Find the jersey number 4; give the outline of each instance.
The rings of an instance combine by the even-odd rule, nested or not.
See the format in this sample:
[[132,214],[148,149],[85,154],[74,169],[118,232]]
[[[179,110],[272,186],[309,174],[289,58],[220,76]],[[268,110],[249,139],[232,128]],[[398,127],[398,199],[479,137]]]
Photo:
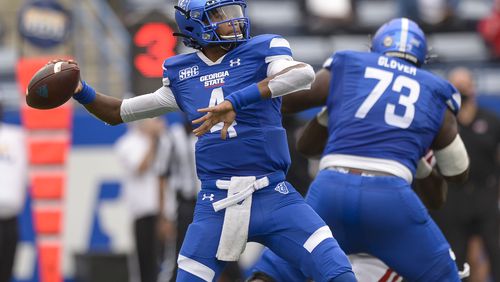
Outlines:
[[[222,88],[216,88],[212,91],[210,99],[209,106],[209,107],[213,107],[223,102],[224,100],[224,96]],[[228,129],[228,134],[229,138],[233,138],[237,136],[237,133],[234,126],[238,124],[234,121]],[[210,130],[211,133],[216,132],[222,130],[223,126],[223,122],[220,122],[212,127]]]
[[366,67],[364,78],[379,80],[378,82],[356,112],[355,117],[361,119],[365,118],[368,113],[380,98],[392,84],[392,91],[400,94],[404,87],[409,90],[409,95],[400,95],[399,98],[398,104],[406,108],[403,115],[399,115],[395,113],[396,105],[388,103],[385,109],[385,122],[390,125],[405,129],[409,127],[414,119],[415,111],[415,107],[414,105],[418,100],[420,92],[420,84],[415,80],[402,75],[397,76],[394,80],[394,73],[376,68]]

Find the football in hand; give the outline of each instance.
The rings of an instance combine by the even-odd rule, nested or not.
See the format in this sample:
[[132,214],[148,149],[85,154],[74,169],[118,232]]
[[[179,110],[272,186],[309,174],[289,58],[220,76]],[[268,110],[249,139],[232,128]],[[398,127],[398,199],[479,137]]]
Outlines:
[[51,62],[40,69],[31,79],[29,83],[26,95],[26,101],[29,106],[38,109],[50,109],[58,107],[68,101],[72,96],[79,83],[80,77],[80,71],[78,65],[75,63],[64,61],[59,61],[57,62]]

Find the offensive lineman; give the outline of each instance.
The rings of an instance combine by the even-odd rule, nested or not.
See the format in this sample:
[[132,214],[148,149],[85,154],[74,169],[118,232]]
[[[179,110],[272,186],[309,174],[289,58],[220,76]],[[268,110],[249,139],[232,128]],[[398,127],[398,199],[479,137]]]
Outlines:
[[[318,126],[328,127],[328,140],[320,164],[321,170],[310,188],[306,200],[332,228],[340,245],[348,254],[359,253],[368,253],[380,259],[408,281],[461,281],[448,243],[410,186],[415,176],[423,172],[417,170],[417,164],[428,148],[433,148],[440,173],[449,181],[463,181],[467,177],[469,161],[464,145],[457,131],[456,115],[460,107],[460,95],[450,83],[418,67],[425,62],[427,51],[425,36],[417,24],[403,17],[391,21],[382,26],[374,36],[370,52],[345,51],[334,54],[316,76],[316,80],[311,89],[288,96],[283,103],[284,111],[291,112],[326,104],[329,112],[313,122]],[[268,267],[280,259],[272,254],[264,256],[254,271],[268,274],[256,277],[265,281],[271,278],[277,281],[305,281],[298,271],[284,264],[272,270]],[[430,170],[421,176],[429,176]]]

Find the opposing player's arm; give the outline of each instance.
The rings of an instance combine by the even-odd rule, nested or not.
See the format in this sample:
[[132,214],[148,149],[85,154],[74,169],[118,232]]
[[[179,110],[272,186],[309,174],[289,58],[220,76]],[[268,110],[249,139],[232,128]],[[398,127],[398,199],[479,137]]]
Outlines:
[[310,158],[315,157],[321,155],[326,145],[328,137],[328,132],[327,128],[328,120],[328,114],[327,109],[325,106],[318,114],[315,118],[308,122],[304,129],[298,138],[296,146],[298,151],[305,156]]
[[433,150],[430,150],[425,156],[421,158],[417,166],[414,184],[413,186],[415,191],[428,209],[436,210],[442,207],[446,200],[448,189],[447,182],[439,172],[435,168],[436,161]]
[[434,151],[438,168],[442,176],[448,181],[461,183],[467,180],[469,169],[469,158],[464,144],[458,133],[457,121],[455,115],[448,109],[447,109],[439,132],[432,144],[431,147]]
[[317,72],[315,76],[315,79],[310,89],[298,91],[284,97],[282,101],[282,107],[281,109],[283,113],[296,113],[308,109],[320,106],[325,105],[328,96],[330,84],[331,75],[329,69],[323,68]]
[[425,205],[428,209],[435,210],[439,209],[443,206],[446,201],[448,189],[448,186],[446,181],[434,168],[427,177],[420,179],[416,179],[414,183],[414,189],[417,194],[421,199]]

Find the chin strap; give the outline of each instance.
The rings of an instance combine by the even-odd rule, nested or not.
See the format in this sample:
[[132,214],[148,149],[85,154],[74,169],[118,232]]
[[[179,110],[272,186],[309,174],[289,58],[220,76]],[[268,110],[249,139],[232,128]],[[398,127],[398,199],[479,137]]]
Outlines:
[[175,32],[174,31],[173,36],[177,37],[181,37],[190,39],[191,37],[188,36],[182,33]]
[[236,47],[236,43],[232,42],[231,43],[219,44],[220,48],[227,52],[231,50],[235,47]]
[[175,32],[174,31],[173,36],[178,37],[180,37],[188,40],[189,42],[188,48],[189,47],[191,47],[197,49],[201,49],[202,47],[194,40],[189,36],[182,33]]
[[189,19],[190,18],[190,14],[189,11],[187,11],[180,7],[176,5],[175,7],[174,5],[174,9],[178,10],[181,13],[187,18],[185,19]]

